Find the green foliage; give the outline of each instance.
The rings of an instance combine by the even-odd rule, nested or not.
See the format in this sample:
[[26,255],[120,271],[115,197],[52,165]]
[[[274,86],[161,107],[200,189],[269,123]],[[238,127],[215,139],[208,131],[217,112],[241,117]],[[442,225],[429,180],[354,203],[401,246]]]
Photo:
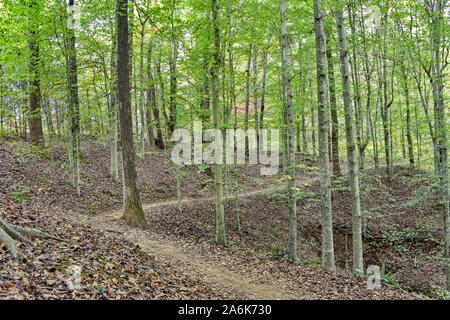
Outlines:
[[450,292],[444,289],[439,286],[434,285],[436,284],[431,284],[432,287],[429,292],[430,296],[434,297],[438,297],[439,299],[446,300],[450,300]]
[[272,247],[272,251],[271,255],[272,259],[279,259],[284,257],[286,253],[286,248],[282,246],[276,245],[278,244],[273,244]]
[[102,191],[103,194],[108,195],[114,197],[117,195],[112,191],[108,189],[106,189]]
[[198,168],[198,173],[201,174],[206,174],[207,171],[210,167],[211,169],[211,166],[206,164],[201,164],[203,165],[199,165]]
[[214,179],[210,179],[206,180],[203,184],[202,192],[203,191],[207,191],[211,189],[214,185],[215,181]]
[[271,234],[274,238],[278,238],[281,239],[285,236],[284,235],[280,227],[275,227],[275,228]]
[[310,246],[313,250],[317,252],[321,252],[321,248],[320,247],[315,241],[316,240],[311,239],[309,242]]
[[27,143],[22,140],[18,139],[19,140],[12,140],[8,141],[8,145],[12,148],[14,156],[17,156],[17,160],[21,163],[26,163],[32,160],[47,159],[49,158],[49,152],[45,149],[40,146],[30,145],[32,144]]
[[386,266],[387,265],[383,264],[380,271],[380,279],[387,285],[392,286],[396,286],[397,284],[397,282],[395,278],[395,273],[386,273]]
[[11,188],[12,194],[10,197],[11,199],[19,204],[20,204],[24,203],[22,202],[29,198],[28,191],[25,187],[19,186],[12,186]]
[[436,181],[440,181],[435,176],[431,175],[425,176],[419,175],[414,178],[417,182],[418,187],[413,191],[413,197],[404,205],[409,206],[415,206],[424,204],[431,200],[436,198],[436,191],[439,185]]

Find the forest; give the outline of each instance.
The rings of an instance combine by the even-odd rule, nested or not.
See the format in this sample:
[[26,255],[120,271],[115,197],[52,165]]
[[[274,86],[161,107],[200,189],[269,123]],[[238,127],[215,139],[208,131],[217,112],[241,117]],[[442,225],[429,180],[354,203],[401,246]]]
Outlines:
[[[450,12],[447,0],[0,0],[0,300],[450,300],[450,239],[447,122]],[[260,311],[269,315],[270,307]]]

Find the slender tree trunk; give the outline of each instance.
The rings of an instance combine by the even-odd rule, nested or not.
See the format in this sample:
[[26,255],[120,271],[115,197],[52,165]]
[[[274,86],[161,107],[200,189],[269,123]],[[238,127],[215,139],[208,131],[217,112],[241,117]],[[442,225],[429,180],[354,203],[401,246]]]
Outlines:
[[30,10],[33,16],[30,19],[30,26],[31,24],[29,43],[29,48],[31,53],[29,66],[31,78],[30,81],[29,99],[30,119],[30,142],[36,145],[44,145],[44,139],[42,126],[41,107],[40,71],[39,70],[40,59],[39,44],[38,27],[33,20],[36,19],[37,10],[35,1],[32,1],[30,5]]
[[331,131],[332,137],[331,135],[332,154],[333,174],[337,176],[341,175],[341,172],[339,160],[339,129],[337,109],[336,92],[335,85],[334,66],[332,53],[331,49],[331,45],[329,39],[329,31],[326,35],[327,39],[326,40],[327,50],[326,50],[328,70],[329,91],[330,95],[330,103],[331,123],[332,127]]
[[435,130],[438,153],[438,166],[439,182],[443,220],[444,224],[444,238],[443,240],[445,248],[444,253],[444,265],[446,272],[446,289],[450,291],[450,237],[449,190],[448,159],[447,132],[446,123],[446,111],[444,100],[444,81],[443,70],[446,66],[441,66],[441,37],[442,24],[444,20],[444,14],[446,11],[446,1],[434,1],[426,0],[425,5],[430,19],[431,29],[432,65],[432,84],[434,107]]
[[413,146],[411,130],[411,117],[410,102],[409,91],[408,78],[406,77],[406,73],[404,69],[402,69],[403,75],[405,96],[406,112],[406,134],[408,146],[408,155],[410,166],[414,166],[414,157]]
[[258,64],[257,66],[258,50],[257,45],[254,45],[253,48],[253,93],[254,115],[254,119],[256,135],[257,146],[259,146],[259,122],[258,107],[259,109],[258,102],[258,82],[259,84],[258,77]]
[[264,49],[263,52],[262,65],[263,63],[263,71],[262,86],[261,99],[260,116],[259,125],[260,129],[264,129],[264,122],[265,102],[266,87],[267,69],[267,58],[268,54],[267,49]]
[[[70,131],[71,142],[70,147],[70,152],[73,160],[72,175],[73,179],[72,180],[74,186],[77,190],[77,194],[80,195],[80,120],[79,102],[78,85],[77,58],[75,31],[72,29],[67,29],[67,67],[68,73],[67,77],[69,96],[69,109]],[[69,0],[69,6],[74,6],[75,2],[74,0]]]
[[362,237],[362,222],[360,202],[359,177],[359,171],[357,159],[356,148],[355,133],[353,121],[353,114],[351,96],[350,69],[349,58],[344,26],[344,17],[341,9],[342,3],[340,0],[336,0],[337,4],[341,7],[337,9],[337,23],[340,52],[340,59],[344,105],[346,129],[347,148],[348,170],[350,185],[352,209],[352,214],[353,232],[352,236],[353,240],[353,272],[358,275],[364,275],[363,266]]
[[122,148],[123,173],[125,193],[123,211],[123,217],[128,225],[141,228],[148,229],[149,227],[145,218],[138,189],[136,184],[135,153],[133,139],[132,125],[129,68],[130,67],[129,60],[128,7],[128,0],[117,0],[117,7],[118,12],[117,17],[118,55],[118,91],[120,115],[121,142]]
[[314,0],[314,19],[316,43],[317,77],[318,99],[319,138],[320,168],[321,194],[321,209],[322,231],[322,265],[324,269],[330,272],[336,272],[334,256],[333,231],[331,197],[331,189],[328,144],[328,121],[327,98],[326,50],[323,15],[322,10],[323,6],[321,0]]
[[118,107],[117,100],[118,96],[117,91],[118,86],[117,69],[117,35],[114,31],[113,43],[110,66],[111,71],[110,90],[110,107],[109,111],[110,139],[110,176],[111,180],[117,183],[120,182],[118,166]]
[[[314,99],[313,95],[314,95],[312,83],[313,70],[311,66],[311,64],[309,64],[308,75],[309,81],[310,103],[311,129],[311,137],[312,153],[314,158],[316,158],[317,153],[316,140],[316,114],[314,106]],[[309,36],[308,37],[308,48],[307,52],[308,56],[308,58],[311,54],[310,50],[311,44]]]
[[44,99],[45,103],[44,107],[44,111],[47,125],[48,132],[48,136],[49,140],[52,140],[55,133],[54,128],[53,122],[52,109],[50,101],[50,99],[46,98],[48,99]]
[[281,31],[282,35],[282,58],[283,80],[283,86],[285,93],[286,102],[287,148],[283,151],[287,152],[288,156],[287,172],[289,177],[288,183],[289,203],[289,236],[287,253],[290,260],[295,262],[297,259],[297,222],[296,195],[295,152],[295,142],[294,119],[292,100],[291,82],[289,72],[289,48],[286,19],[285,17],[286,9],[286,5],[285,0],[280,0]]
[[354,87],[354,99],[356,122],[356,139],[358,146],[359,158],[358,156],[359,166],[362,170],[364,167],[364,152],[367,145],[363,142],[364,123],[362,113],[360,87],[360,80],[356,49],[357,47],[356,41],[355,20],[356,15],[354,11],[354,6],[356,2],[354,1],[352,2],[348,2],[347,6],[350,25],[351,31],[351,36],[353,44],[352,49],[352,60],[349,56],[349,62],[351,69],[353,79]]
[[[245,117],[244,122],[245,132],[247,133],[249,126],[249,114],[250,94],[250,73],[251,61],[253,44],[250,44],[249,51],[249,55],[247,63],[246,74],[247,72],[246,81],[246,92],[245,113]],[[249,152],[249,140],[247,134],[245,137],[245,154],[247,155]]]
[[210,116],[211,112],[210,107],[210,77],[208,69],[208,61],[206,56],[204,59],[203,66],[204,70],[203,85],[203,93],[201,117],[204,124],[208,123],[210,120]]
[[61,138],[63,137],[62,120],[63,117],[60,114],[60,110],[61,106],[60,106],[58,101],[56,105],[55,103],[55,109],[56,127],[56,132],[58,137]]
[[[231,38],[230,40],[228,49],[229,59],[229,64],[230,82],[231,100],[231,104],[230,115],[233,109],[234,109],[235,113],[235,128],[237,125],[237,112],[236,91],[235,79],[234,70],[234,63],[232,47]],[[263,113],[261,116],[263,117]]]
[[[150,113],[145,111],[149,109],[145,105],[144,101],[145,97],[144,80],[144,52],[145,30],[145,21],[142,26],[141,32],[140,53],[140,65],[139,72],[140,76],[139,87],[139,107],[141,124],[141,128],[139,140],[139,152],[142,156],[145,151],[145,138],[146,130],[148,133],[148,126],[146,125],[146,121],[145,117]],[[144,129],[147,127],[147,130]]]
[[312,80],[310,77],[309,82],[309,86],[311,94],[310,103],[311,123],[312,130],[311,133],[311,143],[312,147],[313,157],[316,158],[317,154],[316,132],[317,127],[316,126],[316,114],[314,103],[314,99],[312,95],[313,93]]
[[[212,18],[214,33],[214,50],[213,57],[214,61],[211,70],[211,80],[212,102],[213,118],[215,129],[221,130],[221,119],[219,109],[219,94],[217,85],[220,62],[220,35],[217,0],[211,0],[212,10]],[[217,163],[214,166],[215,183],[216,193],[216,242],[225,246],[226,239],[224,209],[223,198],[222,165]]]
[[172,51],[170,55],[169,61],[170,77],[170,91],[169,104],[170,116],[168,126],[168,131],[169,136],[171,136],[176,127],[177,117],[177,68],[178,50],[178,46],[177,42],[173,28],[173,16],[175,9],[175,1],[173,0],[172,3],[172,14],[171,21],[172,25],[171,29],[172,33],[171,46]]
[[[307,132],[306,113],[306,109],[305,107],[307,99],[306,98],[302,100],[301,107],[301,122],[302,140],[303,148],[302,150],[305,156],[308,154],[308,143]],[[305,96],[305,92],[307,91],[306,87],[307,83],[306,82],[308,78],[309,78],[311,73],[309,68],[308,72],[305,76],[305,80],[303,82],[302,96]],[[309,37],[308,40],[308,56],[305,60],[307,65],[309,64],[308,62],[310,57],[309,52],[310,51],[309,46]]]
[[[165,125],[167,126],[169,122],[169,116],[167,115],[166,108],[165,88],[165,84],[164,79],[161,72],[161,51],[160,53],[156,67],[157,78],[160,86],[159,90],[160,102],[161,103],[160,108]],[[163,126],[161,121],[161,131],[163,131]]]
[[392,103],[388,101],[388,94],[387,71],[387,10],[383,17],[384,25],[384,36],[382,56],[382,63],[383,85],[383,102],[381,106],[381,112],[383,125],[384,141],[385,152],[386,166],[386,171],[388,176],[392,176],[392,158],[390,146],[389,115],[389,109]]
[[[152,71],[151,65],[152,63],[152,49],[153,45],[151,39],[148,46],[147,61],[147,77],[148,81],[147,88],[147,103],[146,108],[147,128],[148,134],[149,144],[151,148],[155,148],[155,137],[153,129],[153,125],[152,112],[157,108],[156,101],[156,93]],[[159,120],[158,118],[157,131],[158,139],[162,137],[159,127]]]

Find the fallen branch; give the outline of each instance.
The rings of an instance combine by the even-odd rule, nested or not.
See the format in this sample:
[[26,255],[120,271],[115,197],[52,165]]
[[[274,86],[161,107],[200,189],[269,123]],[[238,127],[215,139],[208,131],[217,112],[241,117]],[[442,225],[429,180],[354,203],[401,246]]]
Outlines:
[[35,245],[25,237],[26,235],[34,238],[43,239],[48,239],[63,242],[69,243],[73,243],[73,242],[60,238],[51,235],[36,229],[31,229],[12,225],[0,218],[0,243],[4,243],[6,249],[15,260],[21,261],[24,257],[16,245],[16,241],[26,244]]

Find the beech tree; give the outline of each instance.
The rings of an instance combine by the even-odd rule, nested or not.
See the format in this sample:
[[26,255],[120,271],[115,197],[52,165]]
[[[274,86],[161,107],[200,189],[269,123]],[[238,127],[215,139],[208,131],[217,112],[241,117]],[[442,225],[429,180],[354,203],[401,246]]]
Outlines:
[[349,57],[345,33],[344,20],[342,9],[343,5],[342,1],[336,1],[336,17],[339,41],[340,61],[343,93],[343,97],[345,116],[346,133],[347,147],[348,173],[350,184],[352,211],[352,216],[353,230],[352,234],[353,244],[353,272],[360,275],[364,275],[363,263],[362,240],[362,223],[360,199],[359,180],[359,171],[356,152],[356,146],[353,113],[351,95]]
[[[70,126],[69,133],[69,155],[71,170],[71,180],[72,184],[76,189],[79,196],[80,194],[80,136],[80,114],[79,107],[78,84],[77,59],[75,29],[75,18],[72,13],[67,19],[72,24],[72,28],[67,28],[65,42],[65,53],[67,69],[67,85],[69,94],[68,109],[68,113]],[[70,0],[68,4],[68,9],[73,8],[75,4],[75,0]]]
[[297,223],[296,192],[295,154],[295,142],[294,117],[292,103],[292,93],[290,76],[289,71],[289,57],[288,59],[289,49],[287,27],[285,15],[286,13],[286,4],[285,0],[280,0],[281,33],[282,35],[282,58],[283,80],[283,88],[286,101],[285,110],[286,116],[287,136],[286,134],[288,148],[286,149],[288,162],[287,165],[288,183],[289,203],[289,238],[287,254],[288,253],[289,260],[296,261],[297,257]]
[[322,235],[322,265],[325,270],[332,272],[336,271],[334,255],[333,230],[331,198],[331,188],[329,160],[328,141],[328,109],[326,65],[326,41],[324,29],[324,19],[322,9],[322,4],[321,0],[314,0],[314,21],[316,45],[317,82],[318,110],[319,155],[320,157],[320,172],[321,194],[321,209]]
[[30,27],[29,34],[30,63],[29,65],[31,77],[30,82],[29,104],[30,106],[30,142],[36,145],[45,143],[44,142],[41,113],[41,98],[40,75],[40,69],[39,36],[38,32],[39,26],[38,22],[39,20],[39,7],[37,1],[30,1],[29,8],[29,23]]
[[[441,42],[444,35],[440,33],[443,27],[445,10],[447,1],[437,0],[427,0],[425,3],[425,9],[430,21],[430,36],[432,60],[431,63],[431,78],[434,106],[435,129],[438,153],[437,170],[439,178],[439,183],[441,198],[441,202],[444,225],[444,264],[446,271],[446,288],[450,291],[450,223],[449,200],[448,153],[446,119],[446,111],[444,101],[444,82],[443,71],[447,65],[447,61],[442,64],[442,51]],[[447,47],[447,56],[449,50]]]
[[[220,36],[218,10],[217,0],[211,0],[212,23],[213,25],[214,39],[213,64],[211,70],[211,82],[212,110],[214,126],[216,130],[221,130],[222,118],[219,111],[218,73],[220,62]],[[223,188],[222,165],[223,164],[217,163],[214,166],[214,174],[216,194],[216,242],[217,242],[225,246],[226,242],[225,221],[223,199]]]

